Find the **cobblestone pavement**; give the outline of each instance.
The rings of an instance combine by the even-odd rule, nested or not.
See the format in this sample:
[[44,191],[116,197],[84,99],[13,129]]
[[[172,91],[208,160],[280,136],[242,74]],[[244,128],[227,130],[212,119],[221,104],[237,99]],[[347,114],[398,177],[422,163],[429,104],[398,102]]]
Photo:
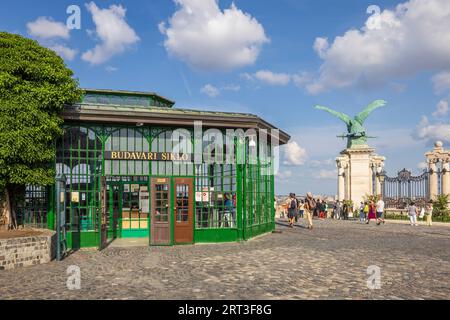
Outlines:
[[[374,225],[363,225],[354,221],[316,221],[315,229],[310,231],[300,226],[293,228],[278,225],[277,229],[282,232],[265,235],[246,242],[239,243],[168,247],[109,248],[103,251],[79,251],[62,262],[57,262],[9,271],[0,271],[0,299],[321,299],[450,299],[450,227],[413,227],[398,224]],[[81,289],[71,291],[66,288],[67,275],[66,270],[71,264],[81,267]],[[367,286],[367,266],[375,265],[381,267],[381,290],[370,290]]]

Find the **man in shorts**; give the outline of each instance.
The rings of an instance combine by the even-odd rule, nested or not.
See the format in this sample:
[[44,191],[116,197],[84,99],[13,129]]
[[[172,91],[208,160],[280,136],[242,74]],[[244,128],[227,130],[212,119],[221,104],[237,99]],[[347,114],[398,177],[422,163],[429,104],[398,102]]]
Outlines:
[[376,204],[376,211],[377,225],[380,225],[381,223],[385,224],[385,221],[383,217],[385,206],[385,204],[383,200],[381,195],[379,195],[379,199]]

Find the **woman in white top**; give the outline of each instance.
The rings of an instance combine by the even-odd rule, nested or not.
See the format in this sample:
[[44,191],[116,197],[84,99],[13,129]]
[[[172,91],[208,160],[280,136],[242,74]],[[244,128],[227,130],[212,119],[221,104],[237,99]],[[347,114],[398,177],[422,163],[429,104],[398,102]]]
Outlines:
[[426,224],[428,226],[432,226],[432,220],[433,206],[433,202],[431,199],[426,206],[425,208]]
[[412,226],[418,226],[417,219],[418,212],[418,208],[415,205],[413,201],[408,208],[408,213],[410,220],[411,227]]

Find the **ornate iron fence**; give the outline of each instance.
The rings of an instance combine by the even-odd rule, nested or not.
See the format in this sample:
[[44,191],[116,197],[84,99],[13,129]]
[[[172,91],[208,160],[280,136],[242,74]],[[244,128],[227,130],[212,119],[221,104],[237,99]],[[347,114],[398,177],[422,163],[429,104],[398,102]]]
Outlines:
[[25,195],[24,201],[16,208],[17,212],[17,222],[18,226],[38,228],[47,228],[48,199],[48,188],[39,186],[26,186]]
[[[429,173],[426,169],[420,176],[413,176],[411,172],[405,169],[399,171],[397,177],[393,177],[385,176],[382,185],[382,194],[387,208],[396,209],[403,209],[413,201],[418,204],[423,203],[423,204],[430,199],[429,180]],[[441,177],[439,173],[437,177]]]

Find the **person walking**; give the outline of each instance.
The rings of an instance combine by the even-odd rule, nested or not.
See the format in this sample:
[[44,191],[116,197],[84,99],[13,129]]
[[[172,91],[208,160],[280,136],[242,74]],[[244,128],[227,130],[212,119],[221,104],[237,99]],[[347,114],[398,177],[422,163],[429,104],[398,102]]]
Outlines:
[[365,211],[364,213],[365,203],[361,202],[360,204],[359,211],[359,218],[360,222],[365,222],[366,218]]
[[299,213],[300,202],[297,198],[295,192],[294,194],[294,198],[296,201],[297,207],[296,205],[295,219],[295,223],[299,222],[298,221],[298,217]]
[[416,207],[414,202],[412,202],[408,208],[408,213],[410,221],[410,225],[413,226],[418,226],[417,220],[417,216],[419,212],[418,208]]
[[367,224],[369,224],[371,219],[375,220],[377,219],[376,216],[376,209],[375,205],[373,201],[371,201],[369,205],[369,210],[368,217],[366,223]]
[[292,228],[295,222],[295,218],[297,209],[297,200],[295,199],[295,195],[292,193],[290,193],[287,203],[288,208],[288,212],[289,226]]
[[383,200],[381,195],[379,195],[379,199],[376,204],[376,210],[377,224],[380,225],[381,223],[385,224],[385,221],[383,217],[384,215],[385,204]]
[[342,207],[341,203],[338,199],[338,201],[336,201],[334,208],[334,219],[339,220],[341,219]]
[[319,219],[323,219],[324,205],[323,201],[319,199],[317,201],[318,217]]
[[316,205],[313,211],[313,218],[319,217],[320,209],[320,199],[315,200],[315,202]]
[[305,204],[303,200],[300,201],[299,212],[299,216],[302,220],[304,218]]
[[343,220],[348,220],[348,216],[349,206],[347,203],[344,203],[343,208],[343,213],[342,211],[343,216]]
[[364,205],[364,214],[366,221],[367,221],[370,209],[370,206],[368,202],[365,202]]
[[315,201],[311,192],[308,192],[305,200],[305,204],[304,211],[306,219],[307,217],[308,223],[308,229],[313,229],[313,222],[312,217],[313,213],[317,206]]
[[433,206],[433,202],[431,199],[427,204],[425,208],[426,224],[428,226],[432,226],[432,220]]

